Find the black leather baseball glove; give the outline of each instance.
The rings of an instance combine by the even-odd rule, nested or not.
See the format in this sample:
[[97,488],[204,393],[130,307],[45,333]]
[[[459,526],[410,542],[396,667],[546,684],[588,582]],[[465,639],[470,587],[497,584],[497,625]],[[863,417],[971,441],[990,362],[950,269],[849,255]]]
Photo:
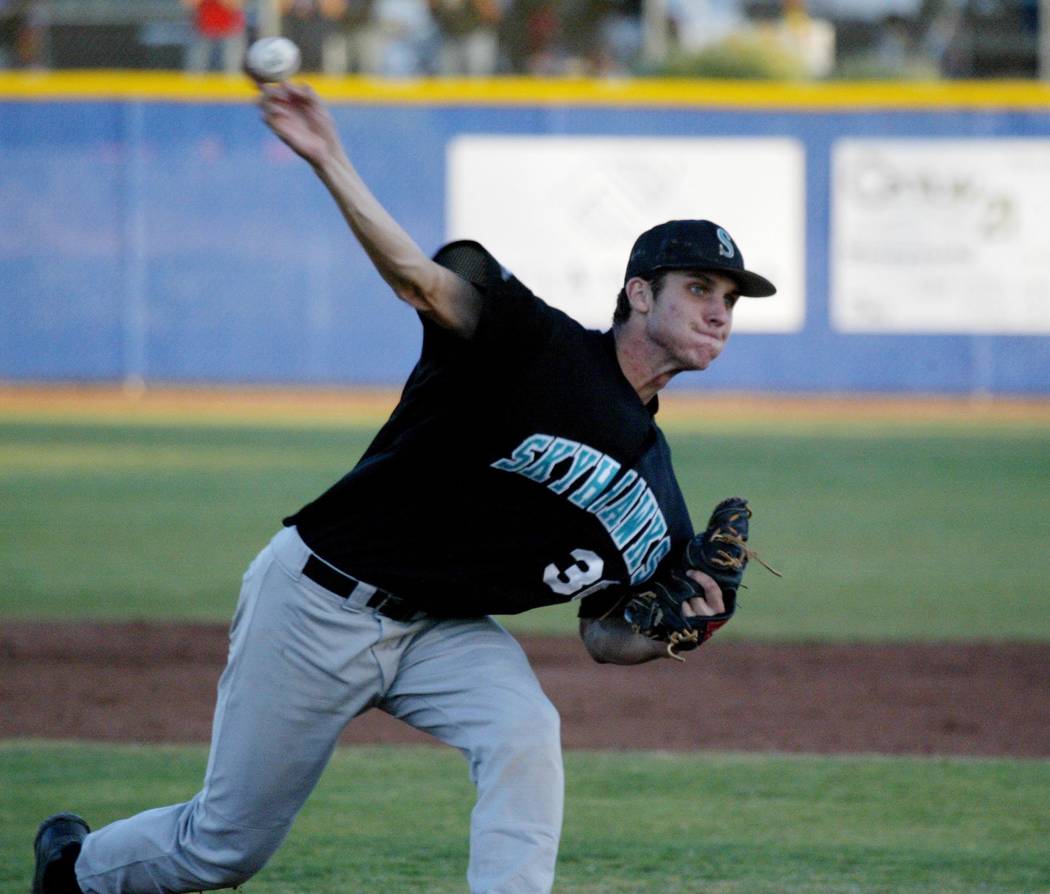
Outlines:
[[[705,529],[695,535],[686,545],[679,563],[660,576],[640,586],[625,604],[624,617],[636,632],[667,644],[667,652],[673,658],[684,660],[679,653],[697,648],[729,621],[735,611],[737,593],[750,558],[754,558],[774,574],[781,575],[760,559],[747,545],[751,512],[746,499],[732,496],[717,504]],[[704,595],[703,588],[686,575],[688,568],[702,571],[718,583],[724,602],[724,611],[716,615],[687,617],[682,614],[682,603],[694,597]]]

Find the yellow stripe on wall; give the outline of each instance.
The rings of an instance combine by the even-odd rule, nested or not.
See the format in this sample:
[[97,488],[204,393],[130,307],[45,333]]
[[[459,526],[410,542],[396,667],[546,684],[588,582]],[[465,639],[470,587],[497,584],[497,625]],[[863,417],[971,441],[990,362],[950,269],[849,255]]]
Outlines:
[[[1026,81],[985,81],[909,83],[778,83],[739,81],[662,79],[609,80],[509,78],[477,79],[382,79],[354,76],[338,78],[311,75],[303,78],[329,101],[375,104],[466,105],[560,105],[729,108],[855,111],[906,109],[1011,109],[1050,110],[1050,84]],[[218,75],[193,75],[170,72],[92,71],[0,72],[0,100],[67,100],[132,99],[186,102],[246,102],[256,97],[256,90],[246,77]]]

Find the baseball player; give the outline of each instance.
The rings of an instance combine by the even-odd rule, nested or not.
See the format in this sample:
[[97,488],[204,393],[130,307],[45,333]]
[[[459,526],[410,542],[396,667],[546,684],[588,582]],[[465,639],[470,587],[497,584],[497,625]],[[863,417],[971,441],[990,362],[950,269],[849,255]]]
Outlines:
[[[34,894],[125,894],[202,891],[239,885],[259,871],[283,841],[351,719],[376,707],[463,751],[478,793],[471,820],[468,884],[474,894],[535,894],[551,890],[562,819],[563,780],[558,718],[516,641],[491,617],[577,599],[585,649],[599,662],[639,663],[694,648],[729,616],[746,551],[746,504],[731,501],[727,525],[696,536],[673,472],[667,442],[654,420],[658,391],[680,371],[706,369],[727,343],[737,297],[773,294],[770,282],[745,268],[739,249],[725,230],[706,220],[670,221],[641,234],[633,248],[609,332],[590,331],[541,301],[476,242],[455,242],[428,258],[379,204],[348,161],[328,111],[306,86],[263,87],[261,106],[267,125],[312,167],[337,203],[356,238],[396,296],[416,309],[423,328],[422,352],[395,410],[352,471],[291,517],[247,569],[232,625],[228,663],[219,683],[210,756],[202,790],[189,802],[151,810],[91,832],[84,820],[68,812],[45,820],[37,834]],[[721,558],[707,566],[697,557],[710,548]]]

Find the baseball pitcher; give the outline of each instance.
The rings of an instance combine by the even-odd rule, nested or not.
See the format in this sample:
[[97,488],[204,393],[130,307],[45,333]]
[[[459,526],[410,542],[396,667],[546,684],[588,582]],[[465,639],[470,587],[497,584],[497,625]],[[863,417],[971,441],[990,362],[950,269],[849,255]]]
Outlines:
[[308,87],[286,84],[262,87],[261,106],[267,125],[312,167],[340,208],[349,228],[396,296],[416,310],[423,330],[422,351],[395,410],[356,465],[326,491],[293,514],[247,569],[232,626],[228,664],[220,680],[210,755],[202,790],[187,803],[154,809],[90,832],[83,818],[65,812],[43,821],[36,839],[35,894],[136,894],[201,891],[239,885],[259,871],[280,845],[325,767],[347,722],[375,707],[443,740],[465,754],[478,795],[471,821],[468,884],[474,894],[540,894],[552,888],[562,819],[563,779],[558,718],[516,641],[491,617],[575,600],[585,649],[598,662],[634,664],[662,657],[681,660],[731,617],[748,557],[748,502],[734,497],[719,503],[704,529],[695,534],[656,416],[659,391],[679,372],[706,369],[726,346],[738,297],[773,295],[773,284],[746,268],[739,248],[724,228],[705,220],[670,220],[640,235],[629,257],[610,331],[590,331],[536,297],[477,242],[460,241],[427,256],[378,203],[348,160],[330,114]]

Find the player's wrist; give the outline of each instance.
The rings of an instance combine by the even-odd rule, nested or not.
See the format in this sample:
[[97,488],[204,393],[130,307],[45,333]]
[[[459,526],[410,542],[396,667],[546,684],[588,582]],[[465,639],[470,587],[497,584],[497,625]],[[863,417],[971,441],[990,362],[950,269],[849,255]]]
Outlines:
[[344,176],[354,170],[346,154],[340,145],[327,145],[317,157],[310,159],[310,163],[319,177],[328,184],[340,176]]

